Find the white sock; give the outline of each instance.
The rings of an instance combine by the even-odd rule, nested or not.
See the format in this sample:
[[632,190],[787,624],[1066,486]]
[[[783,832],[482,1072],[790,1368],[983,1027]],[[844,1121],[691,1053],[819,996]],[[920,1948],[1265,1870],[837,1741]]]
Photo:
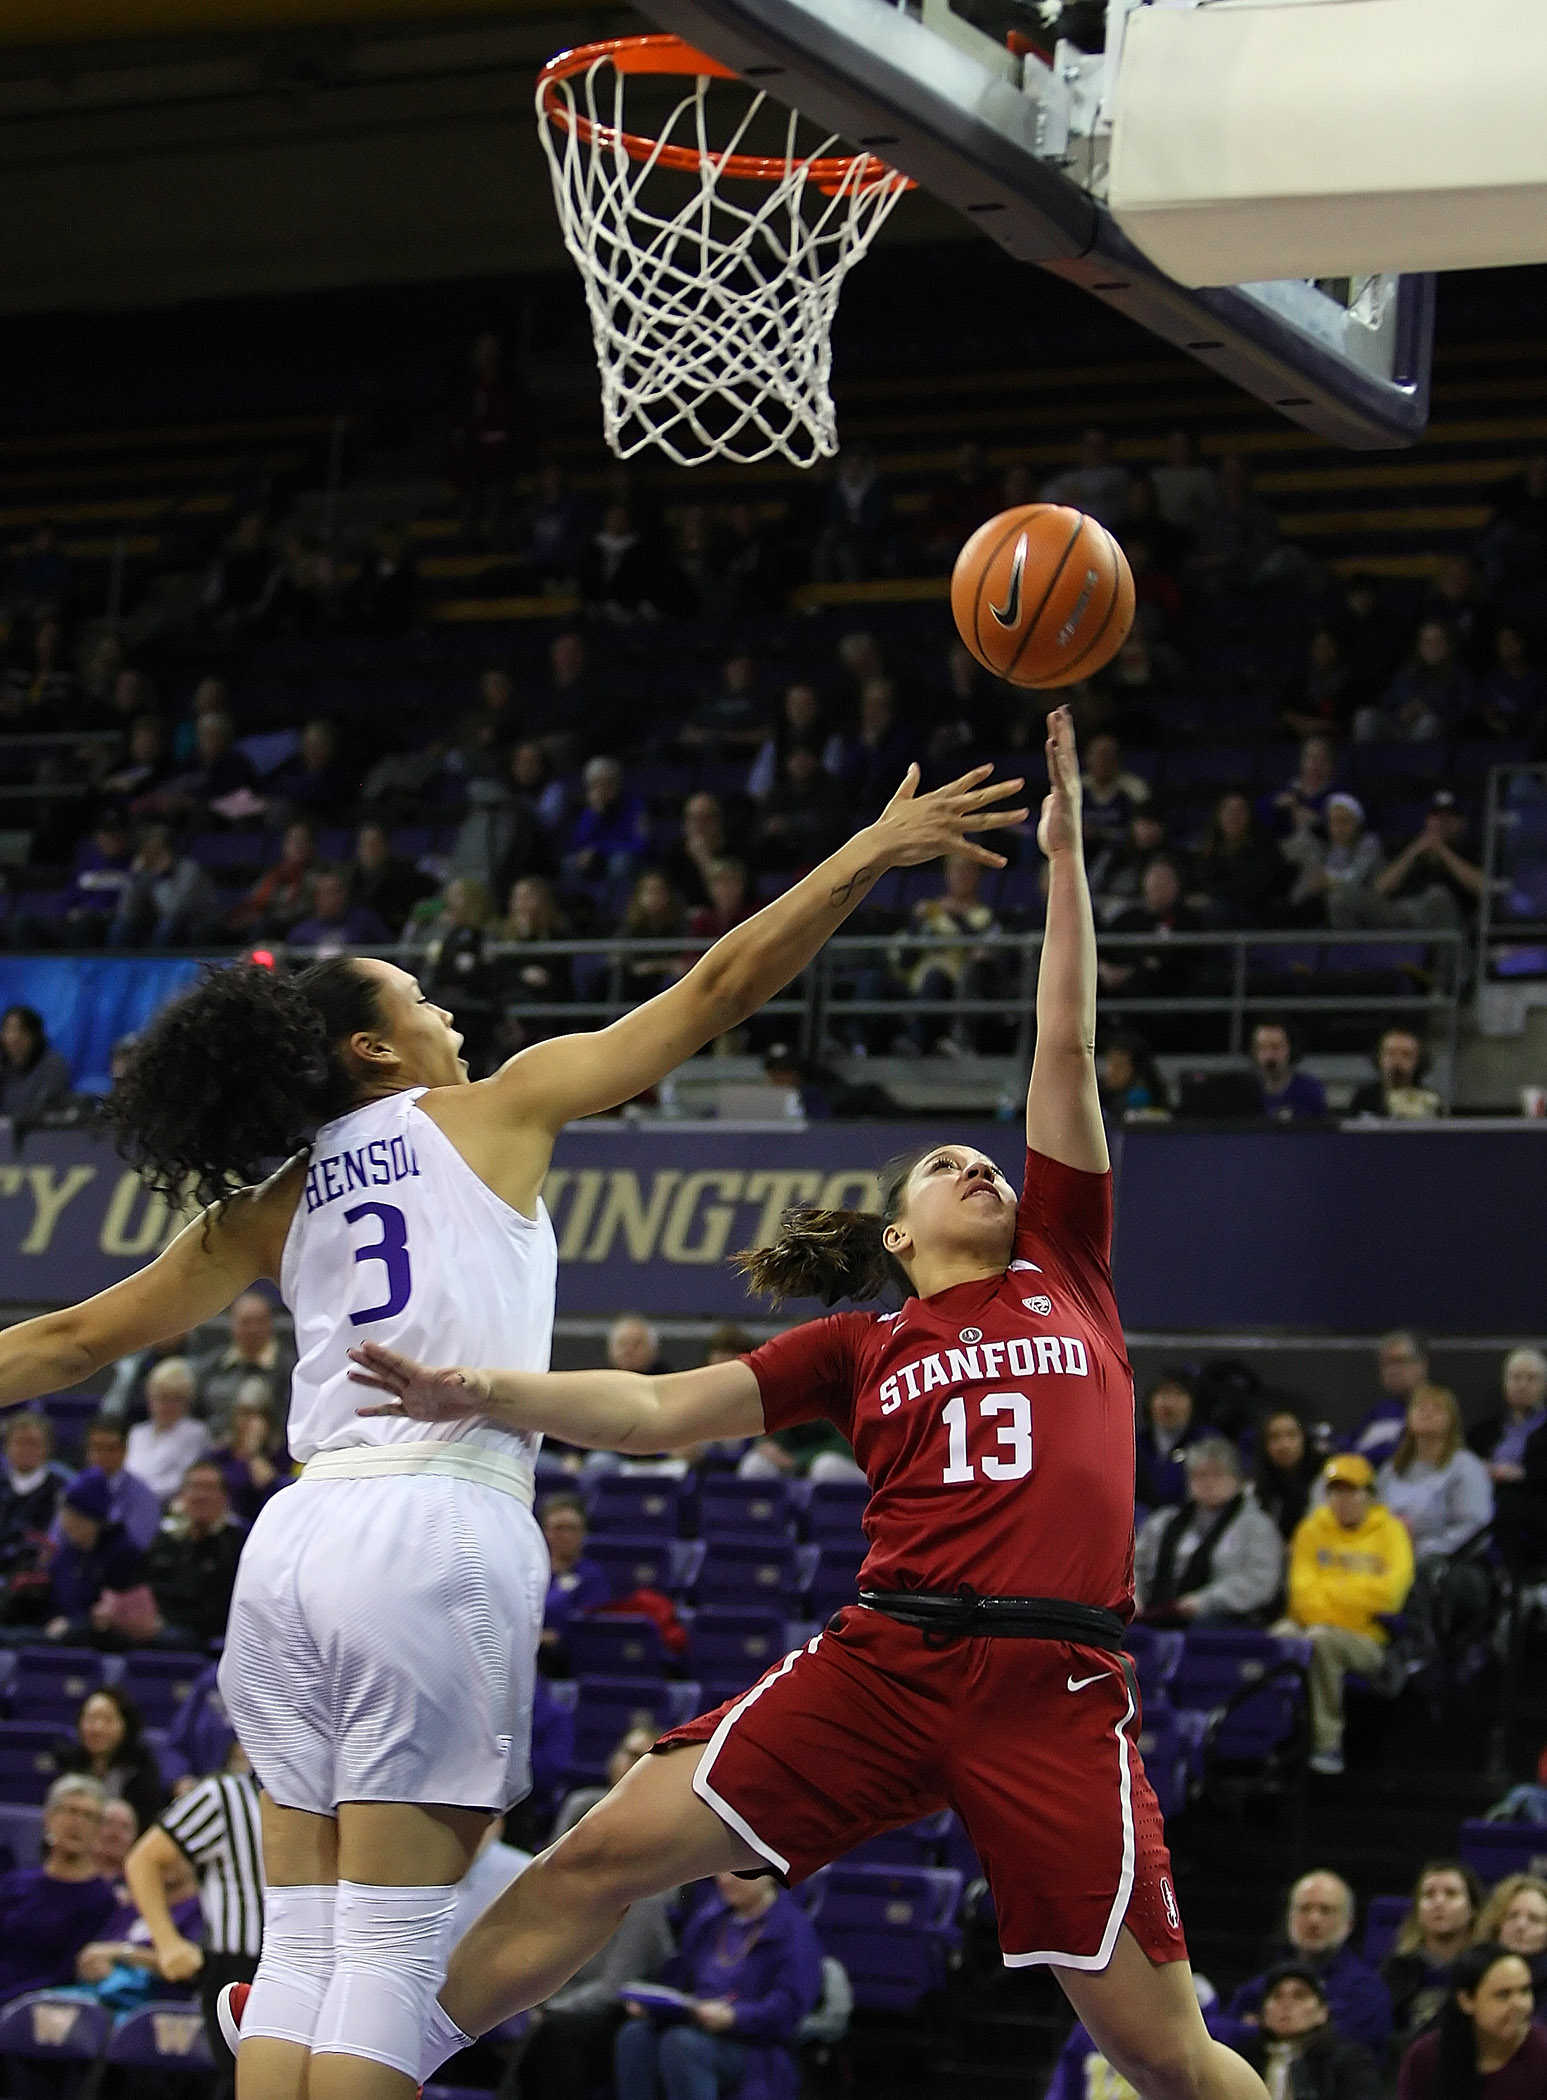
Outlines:
[[432,2006],[423,2046],[419,2076],[421,2084],[426,2084],[448,2060],[473,2044],[476,2038],[465,2034],[449,2016],[437,1998]]

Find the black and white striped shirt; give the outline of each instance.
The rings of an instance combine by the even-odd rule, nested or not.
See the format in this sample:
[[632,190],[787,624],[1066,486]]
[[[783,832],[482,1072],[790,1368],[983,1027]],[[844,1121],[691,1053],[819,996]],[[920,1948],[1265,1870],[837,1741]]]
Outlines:
[[174,1803],[159,1818],[162,1827],[172,1836],[198,1875],[207,1949],[213,1953],[258,1957],[262,1950],[263,1894],[258,1788],[251,1776],[218,1774],[206,1778]]

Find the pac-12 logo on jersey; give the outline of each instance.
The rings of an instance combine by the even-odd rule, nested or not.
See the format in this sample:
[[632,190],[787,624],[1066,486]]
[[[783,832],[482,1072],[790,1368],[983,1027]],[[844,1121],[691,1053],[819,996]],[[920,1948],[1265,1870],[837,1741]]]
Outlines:
[[1022,1303],[1026,1310],[1037,1315],[1049,1315],[1053,1309],[1051,1298],[1042,1293],[1023,1298]]

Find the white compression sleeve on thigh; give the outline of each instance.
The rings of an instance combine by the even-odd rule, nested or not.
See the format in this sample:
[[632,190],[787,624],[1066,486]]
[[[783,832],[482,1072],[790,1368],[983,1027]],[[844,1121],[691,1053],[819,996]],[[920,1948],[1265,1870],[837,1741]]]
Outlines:
[[243,2040],[257,2037],[295,2042],[309,2049],[333,1973],[336,1889],[331,1885],[267,1887],[266,1894],[261,1958],[241,2022]]
[[376,2061],[419,2081],[426,2032],[446,1970],[454,1935],[456,1886],[383,1887],[340,1880],[337,1888],[334,1973],[312,2042],[313,2053],[342,2053]]
[[472,2045],[476,2038],[465,2034],[447,2014],[437,1998],[431,2009],[422,2048],[419,2075],[421,2084],[428,2083],[435,2073],[451,2058]]

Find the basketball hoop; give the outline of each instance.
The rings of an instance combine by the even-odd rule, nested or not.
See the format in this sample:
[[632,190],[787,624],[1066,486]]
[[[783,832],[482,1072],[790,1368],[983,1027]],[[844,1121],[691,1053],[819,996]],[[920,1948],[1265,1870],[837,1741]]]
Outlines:
[[[601,380],[604,435],[621,460],[654,443],[683,466],[720,458],[752,463],[779,453],[801,467],[837,452],[836,416],[830,392],[831,330],[841,286],[911,182],[870,155],[835,152],[836,136],[807,153],[797,148],[798,112],[786,113],[782,154],[741,151],[767,97],[756,90],[721,144],[712,142],[707,101],[712,82],[738,79],[732,70],[670,35],[640,35],[582,46],[554,57],[537,78],[536,109],[566,245],[584,280]],[[654,138],[629,131],[624,120],[627,83],[642,76],[681,76],[688,86]],[[737,200],[726,185],[761,186],[766,195]]]

